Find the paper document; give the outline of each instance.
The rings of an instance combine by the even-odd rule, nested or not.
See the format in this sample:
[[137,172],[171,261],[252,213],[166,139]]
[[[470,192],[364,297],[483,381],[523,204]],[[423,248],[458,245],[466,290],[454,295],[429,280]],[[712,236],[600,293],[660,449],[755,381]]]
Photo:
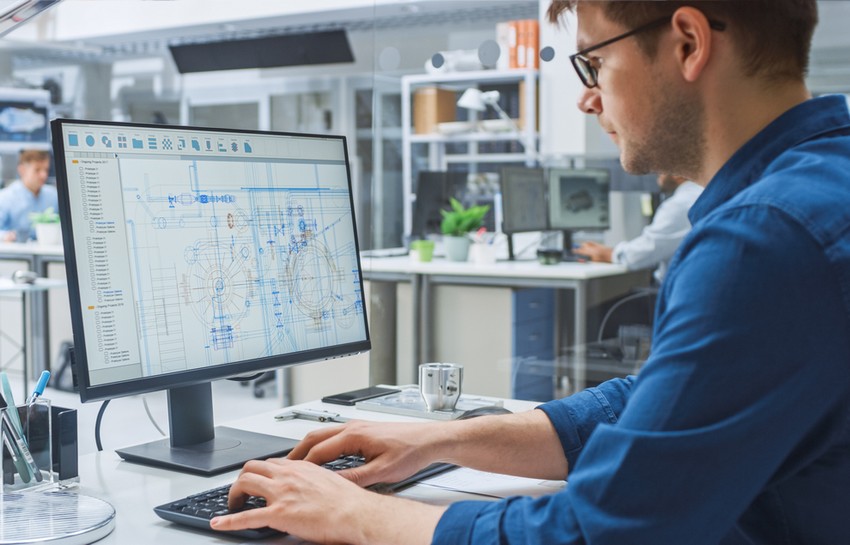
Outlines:
[[465,468],[457,468],[421,482],[420,485],[426,485],[491,497],[500,498],[518,495],[537,497],[557,492],[565,487],[567,482],[520,477],[486,472]]

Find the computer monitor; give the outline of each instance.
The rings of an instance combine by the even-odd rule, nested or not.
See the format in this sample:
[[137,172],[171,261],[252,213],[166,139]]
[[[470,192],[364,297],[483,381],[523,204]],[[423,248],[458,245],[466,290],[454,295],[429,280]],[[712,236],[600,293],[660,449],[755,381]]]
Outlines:
[[584,169],[550,168],[548,175],[549,213],[549,229],[560,230],[564,232],[564,249],[569,250],[572,246],[572,232],[579,230],[601,230],[608,229],[610,225],[609,214],[609,195],[610,177],[608,171],[599,169]]
[[441,233],[440,226],[442,219],[441,210],[448,210],[450,206],[450,198],[454,197],[463,202],[465,189],[467,182],[467,173],[459,171],[420,171],[417,179],[416,198],[413,208],[411,234],[415,237],[423,237],[428,235]]
[[48,123],[50,104],[50,95],[48,91],[27,89],[0,89],[0,153],[16,153],[23,149],[33,149],[50,150],[50,136]]
[[543,170],[536,168],[506,167],[501,170],[500,180],[503,212],[502,231],[507,234],[548,230],[546,192],[546,182]]
[[290,449],[296,441],[214,426],[210,381],[363,352],[370,348],[345,137],[59,119],[52,122],[60,208],[80,395],[83,402],[167,389],[171,438],[117,451],[126,460],[208,475],[237,467],[249,459],[278,456]]
[[508,257],[512,260],[514,256],[513,233],[544,231],[548,229],[548,213],[546,197],[546,191],[547,185],[543,169],[519,167],[506,167],[501,169],[500,178],[502,205],[502,232],[508,235]]

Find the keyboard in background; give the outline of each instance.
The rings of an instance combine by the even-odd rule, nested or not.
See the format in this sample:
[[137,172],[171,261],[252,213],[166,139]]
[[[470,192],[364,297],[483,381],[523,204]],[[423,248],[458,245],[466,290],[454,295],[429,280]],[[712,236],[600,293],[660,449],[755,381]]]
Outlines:
[[[214,517],[232,513],[227,509],[227,499],[231,484],[228,484],[155,507],[154,512],[160,517],[168,521],[204,530],[211,530],[210,521]],[[369,488],[382,493],[396,492],[423,479],[457,467],[451,464],[437,463],[427,467],[408,478],[396,483],[380,483]],[[366,462],[362,456],[351,455],[342,457],[322,465],[326,468],[335,471],[362,466]],[[267,528],[249,529],[230,532],[217,532],[247,539],[259,539],[281,534],[276,529]],[[246,499],[242,510],[264,507],[266,503],[265,498],[251,496]]]

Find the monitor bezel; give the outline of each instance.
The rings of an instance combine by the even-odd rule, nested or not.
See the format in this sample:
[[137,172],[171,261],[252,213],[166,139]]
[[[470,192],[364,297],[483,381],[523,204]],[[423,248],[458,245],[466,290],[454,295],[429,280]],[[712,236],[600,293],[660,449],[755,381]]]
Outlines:
[[[190,126],[57,118],[51,121],[60,217],[74,342],[74,357],[81,401],[87,402],[197,385],[228,378],[251,375],[264,371],[354,355],[370,350],[371,338],[368,323],[363,277],[347,142],[344,135],[325,135],[302,133]],[[77,267],[65,156],[66,151],[63,127],[72,125],[95,126],[148,130],[200,131],[227,134],[313,138],[337,140],[342,143],[346,166],[357,264],[365,334],[364,340],[325,348],[307,350],[190,370],[105,384],[93,385],[90,381],[83,323],[79,279]]]
[[[610,229],[611,223],[610,207],[611,179],[609,170],[594,168],[580,168],[554,167],[549,169],[546,175],[547,193],[547,214],[550,231],[602,231]],[[606,195],[608,206],[608,222],[604,225],[572,225],[566,226],[555,221],[555,217],[560,217],[560,213],[553,213],[560,204],[553,195],[553,186],[560,182],[560,178],[565,175],[575,177],[593,177],[602,181],[601,183],[607,186]]]

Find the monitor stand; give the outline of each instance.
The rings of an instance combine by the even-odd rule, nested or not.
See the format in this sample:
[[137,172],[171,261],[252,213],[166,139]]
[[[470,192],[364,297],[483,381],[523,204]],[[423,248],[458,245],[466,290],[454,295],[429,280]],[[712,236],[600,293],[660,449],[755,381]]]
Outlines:
[[116,451],[122,458],[130,462],[208,476],[240,468],[248,460],[283,456],[297,444],[297,440],[225,427],[214,427],[211,383],[168,389],[168,403],[170,438],[122,449]]
[[587,257],[583,255],[573,253],[572,231],[566,230],[562,230],[562,236],[563,246],[562,262],[586,262],[590,260]]

